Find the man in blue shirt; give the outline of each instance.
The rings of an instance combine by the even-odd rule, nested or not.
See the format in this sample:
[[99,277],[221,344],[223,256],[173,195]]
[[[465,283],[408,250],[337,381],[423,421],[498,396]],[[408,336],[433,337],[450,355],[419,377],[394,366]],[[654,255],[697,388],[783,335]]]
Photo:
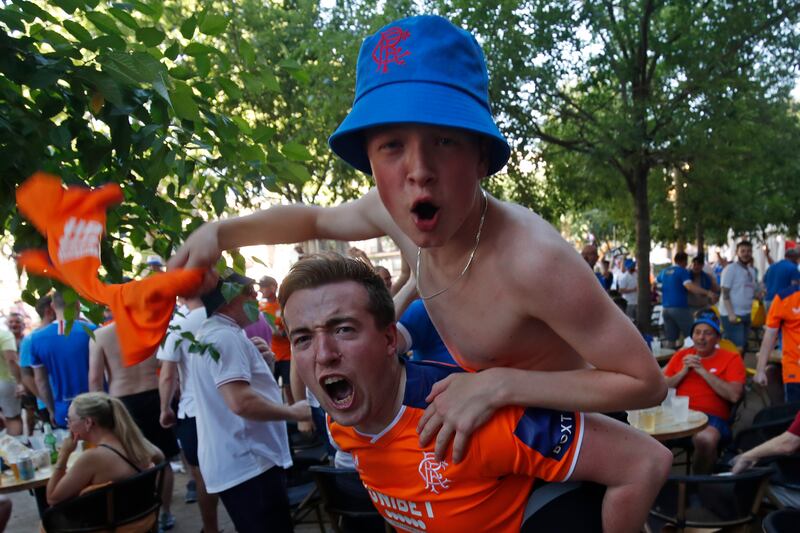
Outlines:
[[34,370],[35,382],[40,399],[45,403],[50,414],[51,422],[55,427],[66,427],[66,415],[72,400],[77,395],[88,391],[89,344],[90,332],[97,327],[87,322],[76,319],[72,322],[70,332],[66,333],[65,309],[66,305],[62,293],[55,292],[51,303],[56,316],[56,321],[33,333],[30,346],[31,364]]
[[800,283],[800,270],[798,270],[798,260],[800,260],[800,251],[796,248],[790,248],[785,251],[784,259],[773,264],[767,269],[764,278],[764,283],[766,287],[766,294],[765,301],[767,312],[777,292],[794,285]]
[[686,268],[689,256],[684,252],[677,252],[674,257],[674,264],[662,271],[657,278],[662,287],[662,301],[665,336],[667,341],[675,345],[682,333],[684,337],[690,337],[693,320],[692,312],[688,303],[688,292],[700,295],[704,295],[716,302],[716,294],[693,283],[691,274]]
[[413,350],[412,361],[434,361],[454,365],[456,364],[438,333],[430,318],[422,300],[417,298],[408,307],[401,317],[397,325],[400,336],[398,343],[398,353],[404,353],[409,350]]

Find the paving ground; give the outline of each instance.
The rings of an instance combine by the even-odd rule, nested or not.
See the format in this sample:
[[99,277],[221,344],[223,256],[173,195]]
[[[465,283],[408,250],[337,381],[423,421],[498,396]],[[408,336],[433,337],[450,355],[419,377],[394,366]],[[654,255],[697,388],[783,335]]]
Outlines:
[[[173,495],[173,513],[176,518],[176,526],[170,531],[176,533],[199,533],[202,527],[198,508],[196,503],[188,504],[184,503],[185,486],[188,479],[187,475],[183,473],[176,473]],[[28,492],[22,492],[9,495],[13,503],[13,509],[11,518],[5,531],[9,533],[31,533],[39,531],[39,518],[34,499]],[[234,533],[234,528],[223,506],[219,504],[219,523],[226,533]],[[321,530],[316,523],[304,523],[296,527],[296,533],[317,533]],[[332,531],[328,524],[326,531]]]

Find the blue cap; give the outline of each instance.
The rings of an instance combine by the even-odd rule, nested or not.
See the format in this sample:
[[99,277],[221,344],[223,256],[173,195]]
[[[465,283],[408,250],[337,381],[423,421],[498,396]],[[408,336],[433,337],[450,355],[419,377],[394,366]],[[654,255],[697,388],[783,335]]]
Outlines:
[[708,325],[714,329],[718,335],[721,335],[721,331],[719,323],[719,319],[717,318],[716,314],[712,312],[704,312],[698,315],[692,325],[691,333],[693,333],[695,327],[700,324],[704,324]]
[[636,266],[635,260],[631,259],[625,259],[624,263],[624,267],[629,270],[634,267]]
[[473,36],[442,17],[426,15],[407,18],[392,22],[364,40],[359,53],[356,76],[356,92],[352,110],[329,139],[331,149],[352,166],[368,174],[371,170],[365,144],[364,130],[382,125],[411,123],[459,128],[483,135],[489,140],[489,176],[504,167],[510,155],[510,147],[493,120],[488,97],[488,75],[482,50]]

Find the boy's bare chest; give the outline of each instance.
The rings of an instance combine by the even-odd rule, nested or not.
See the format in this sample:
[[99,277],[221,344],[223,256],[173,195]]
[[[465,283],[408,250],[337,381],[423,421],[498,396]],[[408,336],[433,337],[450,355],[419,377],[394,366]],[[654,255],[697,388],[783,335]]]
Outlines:
[[499,366],[544,370],[554,370],[576,368],[581,365],[580,358],[564,340],[560,337],[542,320],[525,314],[524,308],[514,295],[500,288],[492,290],[460,291],[441,295],[426,302],[426,306],[433,322],[451,354],[463,366],[476,370]]

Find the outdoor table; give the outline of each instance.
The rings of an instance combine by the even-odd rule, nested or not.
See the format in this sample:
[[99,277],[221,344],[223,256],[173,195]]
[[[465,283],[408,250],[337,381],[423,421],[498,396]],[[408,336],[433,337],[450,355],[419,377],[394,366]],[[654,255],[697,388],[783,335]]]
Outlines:
[[675,352],[675,350],[670,348],[661,347],[652,351],[653,355],[660,366],[661,365],[665,365],[670,360],[672,356]]
[[646,431],[639,426],[635,426],[640,430],[644,431],[656,439],[663,442],[669,440],[691,436],[703,430],[708,424],[708,416],[701,412],[690,409],[688,417],[686,421],[679,422],[674,419],[668,411],[662,411],[656,418],[655,430],[651,431]]
[[[53,473],[53,465],[45,467],[36,469],[34,477],[29,480],[17,480],[10,469],[0,474],[0,494],[5,494],[27,490],[31,490],[36,500],[40,516],[48,506],[46,499],[46,486]],[[68,467],[72,466],[82,452],[76,449],[69,458],[68,463]]]

